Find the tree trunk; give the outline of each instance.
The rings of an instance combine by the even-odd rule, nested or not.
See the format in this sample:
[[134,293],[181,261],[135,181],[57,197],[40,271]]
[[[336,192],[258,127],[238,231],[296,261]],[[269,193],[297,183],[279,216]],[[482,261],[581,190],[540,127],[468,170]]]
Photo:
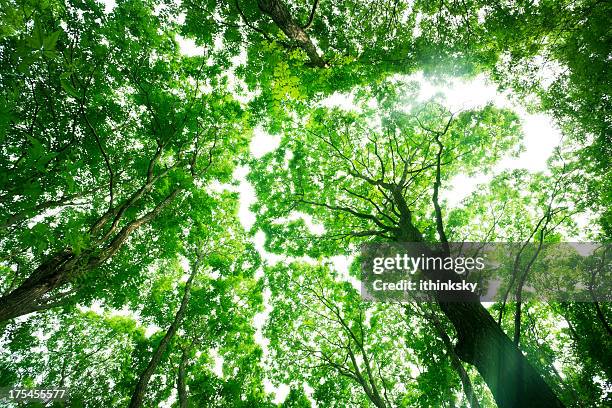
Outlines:
[[179,406],[181,408],[187,408],[188,404],[188,400],[186,388],[186,377],[185,368],[187,360],[187,351],[183,349],[181,360],[179,364],[178,371],[177,385]]
[[328,66],[319,54],[310,37],[305,31],[291,16],[287,7],[282,0],[258,0],[258,5],[262,12],[269,16],[284,34],[290,39],[294,41],[305,51],[309,58],[310,62],[313,66],[322,68]]
[[53,257],[48,261],[40,265],[24,282],[11,292],[0,299],[0,322],[6,321],[16,317],[20,316],[45,308],[44,296],[53,290],[65,284],[77,271],[82,261],[83,257],[78,257],[70,251],[63,251]]
[[[435,297],[441,309],[455,327],[458,339],[455,350],[459,358],[465,362],[475,366],[487,384],[497,403],[500,408],[560,407],[564,406],[541,376],[531,365],[516,345],[507,336],[480,302],[478,296],[472,292],[436,291]],[[443,269],[427,272],[426,276],[432,280],[451,281],[459,281],[459,275],[453,271]],[[416,226],[408,229],[403,228],[396,242],[423,242],[420,234],[415,237]],[[428,244],[424,244],[418,253],[427,256],[440,256],[440,252],[431,249]],[[413,223],[408,219],[404,223],[409,225]]]
[[181,188],[176,188],[151,210],[143,216],[128,223],[115,234],[105,246],[101,245],[84,250],[77,255],[71,249],[65,249],[55,255],[35,269],[33,273],[14,290],[8,294],[0,298],[0,323],[35,311],[47,309],[56,305],[54,299],[44,298],[53,291],[71,282],[76,278],[93,270],[112,257],[125,244],[132,233],[142,226],[147,224],[157,217],[165,207],[167,207],[182,190]]
[[521,330],[522,307],[522,300],[521,302],[520,300],[516,302],[516,308],[514,318],[514,332],[513,343],[518,347],[520,342]]
[[608,335],[612,336],[612,330],[609,324],[608,323],[599,303],[597,300],[594,300],[594,304],[596,312],[596,314],[602,325],[605,329],[608,334]]
[[475,366],[489,387],[499,407],[503,408],[524,407],[563,407],[563,405],[539,374],[529,363],[525,357],[500,328],[485,308],[479,303],[459,303],[439,302],[442,310],[453,324],[458,334],[458,342],[455,348],[457,355],[464,361]]
[[141,407],[150,379],[160,362],[164,353],[167,349],[176,332],[179,328],[186,311],[187,305],[189,301],[192,284],[195,276],[199,267],[197,261],[186,284],[180,306],[175,315],[173,321],[168,328],[164,336],[152,356],[147,366],[140,376],[131,398],[129,408],[134,408]]

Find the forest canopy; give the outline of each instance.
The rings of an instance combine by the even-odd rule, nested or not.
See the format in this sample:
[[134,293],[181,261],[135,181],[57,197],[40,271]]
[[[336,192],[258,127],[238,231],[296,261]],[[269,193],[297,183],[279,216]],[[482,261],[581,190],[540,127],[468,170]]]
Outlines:
[[[5,406],[60,407],[600,407],[612,404],[612,279],[608,250],[612,234],[611,121],[612,3],[600,0],[291,1],[287,0],[176,1],[140,0],[0,0],[0,399]],[[440,290],[431,290],[425,302],[372,302],[362,297],[362,246],[412,243],[435,246],[446,257],[455,243],[512,243],[500,262],[499,297],[488,303],[471,294],[451,303]],[[558,287],[580,286],[589,296],[585,299],[528,297],[533,282]],[[428,93],[426,87],[447,90],[459,83],[468,84],[464,101],[488,88],[497,91],[493,99],[457,107],[446,93]],[[555,251],[567,242],[591,242],[597,256]],[[527,139],[528,119],[536,115],[547,120]],[[449,277],[436,269],[432,278]]]

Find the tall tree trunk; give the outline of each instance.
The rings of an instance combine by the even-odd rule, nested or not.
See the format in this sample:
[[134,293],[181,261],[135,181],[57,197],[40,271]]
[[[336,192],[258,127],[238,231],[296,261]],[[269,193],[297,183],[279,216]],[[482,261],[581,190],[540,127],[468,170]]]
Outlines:
[[316,67],[326,67],[327,64],[319,54],[309,35],[304,30],[292,17],[287,7],[282,0],[258,0],[258,5],[261,11],[270,17],[283,33],[290,39],[296,42],[298,46],[304,50],[308,56],[312,65]]
[[47,304],[43,297],[53,290],[65,284],[76,272],[82,264],[84,257],[78,257],[72,252],[67,250],[57,254],[47,261],[39,266],[29,277],[10,293],[0,298],[0,322],[30,313],[37,310],[44,309]]
[[199,262],[196,262],[192,272],[186,284],[179,308],[176,313],[172,322],[168,328],[165,334],[152,356],[147,366],[140,376],[137,384],[133,392],[129,406],[129,408],[134,408],[141,407],[151,377],[157,368],[161,360],[163,355],[180,326],[185,314],[189,300],[193,280],[197,273],[199,266]]
[[458,340],[455,350],[458,356],[464,361],[475,366],[486,382],[500,408],[525,407],[564,407],[561,402],[542,378],[512,341],[507,337],[488,312],[479,302],[439,302],[441,309],[453,324],[457,332]]
[[[480,302],[478,295],[471,292],[437,291],[435,297],[443,312],[454,326],[458,339],[455,350],[460,359],[476,367],[488,386],[500,408],[563,407],[562,403],[514,343],[508,337]],[[422,236],[409,217],[403,220],[406,228],[402,228],[396,238],[396,242],[423,242]],[[460,275],[450,270],[443,269],[427,272],[427,279],[458,282]],[[440,256],[440,252],[434,252],[425,244],[416,256],[423,254],[427,256]]]
[[188,398],[186,388],[186,368],[185,370],[187,359],[187,350],[183,350],[180,363],[179,362],[177,381],[178,399],[180,408],[187,408],[188,404]]
[[516,302],[516,308],[514,316],[514,332],[513,343],[518,347],[520,342],[521,330],[522,308],[522,300],[521,302],[520,300]]
[[594,299],[594,304],[596,312],[596,314],[602,325],[605,329],[608,334],[608,335],[612,336],[612,330],[603,312],[599,303],[599,301],[595,300]]

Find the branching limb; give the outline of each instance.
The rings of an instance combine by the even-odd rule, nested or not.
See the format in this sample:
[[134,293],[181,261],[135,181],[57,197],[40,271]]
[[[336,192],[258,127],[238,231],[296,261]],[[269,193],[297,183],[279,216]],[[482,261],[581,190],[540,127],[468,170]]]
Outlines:
[[319,1],[320,0],[315,0],[312,7],[307,23],[302,27],[304,31],[305,30],[308,30],[312,24],[314,19],[315,14]]

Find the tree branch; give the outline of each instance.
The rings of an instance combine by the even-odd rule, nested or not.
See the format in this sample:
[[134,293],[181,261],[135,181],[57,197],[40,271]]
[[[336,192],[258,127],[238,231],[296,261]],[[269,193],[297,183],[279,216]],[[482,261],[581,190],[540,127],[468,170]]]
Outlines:
[[314,19],[314,17],[319,1],[320,0],[315,0],[312,7],[307,23],[301,28],[304,30],[308,30],[310,27]]

